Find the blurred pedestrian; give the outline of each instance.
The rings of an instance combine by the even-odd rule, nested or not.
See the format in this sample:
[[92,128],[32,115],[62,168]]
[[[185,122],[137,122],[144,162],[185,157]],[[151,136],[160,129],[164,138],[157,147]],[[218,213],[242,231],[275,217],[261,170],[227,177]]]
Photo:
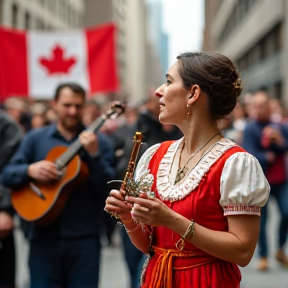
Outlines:
[[28,110],[30,105],[23,97],[10,97],[5,100],[4,104],[4,108],[7,113],[8,114],[18,123],[23,130],[23,132],[27,132],[31,129],[31,125],[30,120],[31,122],[31,116]]
[[[123,147],[124,151],[122,157],[119,157],[119,161],[117,162],[116,169],[119,179],[124,179],[125,174],[131,154],[133,143],[132,139],[136,131],[143,133],[143,146],[139,153],[138,158],[139,159],[146,149],[160,142],[170,140],[175,140],[181,138],[183,135],[181,131],[175,126],[170,124],[161,124],[158,119],[160,111],[159,102],[157,98],[151,92],[146,101],[143,111],[139,114],[138,119],[132,115],[128,113],[129,123],[125,128],[125,132],[123,131],[124,127],[120,128],[113,136],[119,139],[122,139]],[[148,257],[135,247],[124,229],[122,229],[122,238],[125,258],[130,275],[130,287],[135,288],[139,287],[139,279],[142,265],[146,258]]]
[[82,160],[89,168],[90,176],[86,182],[79,188],[70,187],[72,191],[59,217],[47,226],[41,226],[31,223],[28,235],[30,242],[30,250],[29,261],[31,284],[31,288],[70,287],[93,288],[98,287],[100,255],[100,227],[105,197],[107,190],[107,181],[115,178],[113,166],[113,150],[105,136],[99,133],[93,133],[86,130],[82,123],[83,111],[85,100],[85,90],[76,83],[64,83],[57,87],[55,94],[55,103],[54,108],[57,114],[57,123],[32,130],[27,133],[18,150],[4,170],[3,174],[4,184],[14,187],[24,184],[33,179],[42,183],[56,181],[59,177],[59,172],[54,162],[44,160],[48,152],[56,146],[70,146],[75,140],[79,139],[84,148],[78,153]]
[[94,120],[101,116],[101,108],[99,104],[93,99],[90,99],[86,101],[84,109],[83,118],[83,124],[86,126],[90,125]]
[[36,103],[31,105],[31,128],[33,129],[42,127],[49,124],[49,121],[47,117],[46,118],[46,113],[48,109],[48,106],[44,103]]
[[141,194],[138,198],[123,195],[124,191],[111,190],[104,209],[121,219],[131,240],[137,248],[150,256],[142,275],[142,288],[159,288],[181,287],[194,288],[217,288],[221,287],[240,288],[241,275],[237,265],[246,266],[252,257],[257,242],[260,222],[260,208],[266,203],[269,193],[269,185],[257,160],[234,143],[222,137],[217,126],[217,121],[230,114],[236,105],[236,100],[242,89],[241,82],[232,62],[226,57],[220,54],[208,52],[182,53],[177,57],[178,61],[170,67],[167,76],[167,81],[154,92],[159,97],[160,111],[159,120],[164,123],[173,123],[182,130],[184,137],[177,141],[170,141],[157,144],[146,150],[137,165],[135,179],[139,180],[150,172],[154,177],[154,183],[151,190],[156,196]]
[[243,132],[247,121],[245,117],[244,109],[241,103],[239,102],[238,101],[231,115],[221,121],[223,126],[225,127],[222,127],[218,126],[221,131],[223,136],[226,138],[231,140],[236,143],[240,145],[242,145]]
[[[278,229],[277,242],[278,249],[276,254],[276,258],[279,262],[288,267],[288,259],[284,252],[284,247],[286,243],[288,230],[288,191],[285,167],[285,154],[288,150],[288,128],[281,124],[271,121],[271,111],[269,105],[269,97],[267,93],[259,91],[252,97],[251,104],[252,114],[255,118],[247,124],[244,131],[243,144],[244,148],[258,159],[267,178],[271,187],[271,192],[270,197],[272,196],[276,199],[280,213],[280,221]],[[266,205],[262,210],[261,219],[261,225],[259,241],[259,248],[260,260],[257,267],[260,270],[268,270],[268,255],[269,251],[267,242],[266,227],[268,215],[268,210]]]
[[1,172],[19,145],[22,137],[22,132],[20,126],[7,114],[3,111],[0,110],[0,288],[15,288],[15,252],[13,232],[13,221],[14,211],[11,203],[10,192],[8,188],[2,185],[3,184],[3,180]]

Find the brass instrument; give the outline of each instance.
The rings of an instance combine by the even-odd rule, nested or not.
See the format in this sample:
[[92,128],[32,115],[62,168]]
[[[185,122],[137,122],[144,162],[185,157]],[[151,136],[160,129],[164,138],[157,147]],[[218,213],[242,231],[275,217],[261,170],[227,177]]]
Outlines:
[[135,134],[133,138],[134,144],[131,155],[128,165],[127,170],[122,183],[121,188],[120,190],[124,191],[125,195],[130,196],[137,197],[142,193],[147,193],[148,197],[154,197],[154,193],[150,191],[153,183],[154,179],[153,175],[148,173],[142,176],[136,182],[134,179],[134,173],[136,165],[137,158],[139,153],[142,142],[143,136],[141,132],[135,132]]
[[[142,142],[143,136],[141,132],[136,132],[133,138],[134,144],[128,165],[123,181],[119,180],[113,180],[107,183],[120,182],[122,183],[120,188],[121,194],[125,194],[122,196],[127,196],[138,197],[142,193],[146,193],[149,198],[155,198],[154,192],[151,192],[151,186],[153,185],[154,179],[153,175],[148,172],[140,177],[136,182],[134,179],[134,172],[136,167],[136,163]],[[113,213],[108,211],[104,209],[107,213],[109,213],[121,226],[123,223],[120,217],[117,213]]]
[[121,186],[121,190],[124,190],[125,192],[128,196],[132,196],[133,192],[131,191],[130,190],[130,184],[133,178],[134,173],[136,165],[137,158],[139,153],[142,142],[143,136],[141,132],[135,132],[135,134],[133,138],[134,144],[130,158],[128,165],[127,170],[125,174],[124,179]]

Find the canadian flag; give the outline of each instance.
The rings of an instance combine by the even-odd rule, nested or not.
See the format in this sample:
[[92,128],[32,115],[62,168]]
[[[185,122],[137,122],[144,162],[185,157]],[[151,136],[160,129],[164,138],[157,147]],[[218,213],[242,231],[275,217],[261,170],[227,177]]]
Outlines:
[[115,32],[116,28],[114,24],[105,24],[86,30],[73,30],[54,32],[22,31],[0,27],[0,99],[2,101],[11,96],[28,96],[37,99],[49,99],[53,98],[55,88],[61,83],[69,81],[76,82],[84,87],[89,94],[100,92],[116,92],[118,88],[118,81],[116,68],[115,41]]

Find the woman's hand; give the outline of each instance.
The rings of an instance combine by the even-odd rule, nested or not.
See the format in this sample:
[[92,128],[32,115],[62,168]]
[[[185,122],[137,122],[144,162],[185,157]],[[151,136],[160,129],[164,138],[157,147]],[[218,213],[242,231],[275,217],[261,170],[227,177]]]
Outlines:
[[125,194],[123,191],[115,190],[111,190],[107,199],[106,200],[106,204],[104,210],[113,215],[115,215],[123,221],[126,221],[131,219],[131,213],[130,213],[133,206],[133,205],[125,201]]
[[142,223],[147,225],[156,226],[162,226],[167,227],[168,224],[172,219],[175,212],[165,205],[163,202],[156,198],[148,198],[145,194],[141,194],[139,198],[128,196],[125,197],[125,200],[129,203],[133,204],[133,208],[131,213],[134,220]]

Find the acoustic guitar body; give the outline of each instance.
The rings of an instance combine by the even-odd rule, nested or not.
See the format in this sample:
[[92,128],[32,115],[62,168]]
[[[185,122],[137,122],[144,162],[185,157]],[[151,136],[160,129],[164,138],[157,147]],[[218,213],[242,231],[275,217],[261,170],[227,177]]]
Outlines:
[[[18,214],[24,219],[31,222],[31,221],[35,222],[39,225],[44,226],[51,224],[59,215],[64,207],[71,192],[81,186],[87,181],[89,174],[88,168],[86,164],[82,162],[79,156],[76,154],[63,170],[63,176],[55,181],[47,183],[33,181],[37,188],[39,188],[44,197],[42,198],[33,191],[31,187],[31,182],[27,183],[26,185],[12,191],[12,197],[11,195],[13,205]],[[66,147],[59,146],[52,149],[48,154],[45,159],[53,162],[68,149]]]

